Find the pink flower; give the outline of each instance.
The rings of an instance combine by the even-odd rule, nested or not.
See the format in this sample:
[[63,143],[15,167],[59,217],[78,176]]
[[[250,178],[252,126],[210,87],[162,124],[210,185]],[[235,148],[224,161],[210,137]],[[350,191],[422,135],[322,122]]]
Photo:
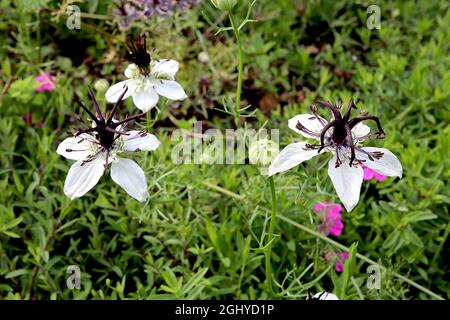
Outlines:
[[349,255],[348,252],[342,252],[336,254],[336,259],[335,268],[337,272],[342,272],[343,270],[343,266],[345,262],[348,258]]
[[342,208],[340,204],[337,204],[329,202],[316,203],[313,208],[316,212],[321,213],[321,219],[322,225],[318,228],[323,234],[327,236],[331,234],[337,237],[341,235],[344,225],[342,221],[342,217],[341,212]]
[[55,88],[55,79],[49,72],[45,72],[40,75],[34,78],[40,85],[35,88],[36,92],[49,91],[53,91]]
[[363,165],[365,164],[361,164],[362,168],[363,166],[364,172],[363,179],[366,180],[376,179],[377,181],[381,182],[385,180],[386,178],[387,177],[383,175],[378,173],[375,171],[365,166]]
[[348,252],[333,253],[329,252],[327,253],[326,253],[324,257],[326,260],[330,260],[335,259],[335,270],[338,272],[342,272],[343,270],[345,261],[347,260],[349,255]]

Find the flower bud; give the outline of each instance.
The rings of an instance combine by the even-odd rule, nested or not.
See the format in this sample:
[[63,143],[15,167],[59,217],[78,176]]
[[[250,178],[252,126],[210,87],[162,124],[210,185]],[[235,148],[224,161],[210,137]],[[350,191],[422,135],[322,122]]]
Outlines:
[[251,164],[266,166],[268,166],[279,153],[279,148],[277,144],[273,141],[269,139],[265,138],[256,141],[251,144],[249,150],[249,159]]
[[203,64],[204,64],[208,63],[209,59],[208,53],[204,51],[203,51],[199,53],[198,57],[198,61]]
[[211,0],[211,2],[216,8],[220,10],[227,11],[231,10],[237,3],[237,0]]
[[99,79],[95,81],[94,85],[94,89],[98,92],[106,92],[109,86],[109,82],[105,79]]

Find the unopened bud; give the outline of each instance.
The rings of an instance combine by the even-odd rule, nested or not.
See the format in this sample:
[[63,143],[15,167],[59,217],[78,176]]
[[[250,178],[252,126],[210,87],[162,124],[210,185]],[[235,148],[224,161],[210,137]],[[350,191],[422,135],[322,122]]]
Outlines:
[[249,150],[249,159],[251,164],[266,166],[268,166],[279,153],[279,148],[277,144],[273,141],[266,138],[255,141],[251,144]]
[[208,63],[209,59],[208,53],[204,51],[200,52],[198,56],[198,60],[199,62],[204,64]]
[[97,92],[106,92],[109,86],[109,82],[107,80],[103,79],[99,79],[94,83],[94,87]]
[[237,0],[211,0],[211,2],[216,8],[220,10],[227,11],[231,10],[237,3]]

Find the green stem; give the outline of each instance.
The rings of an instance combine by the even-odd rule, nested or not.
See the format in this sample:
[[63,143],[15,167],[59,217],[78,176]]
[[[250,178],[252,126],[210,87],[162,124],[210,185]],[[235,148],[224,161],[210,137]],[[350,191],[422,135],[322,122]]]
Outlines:
[[269,182],[271,193],[272,206],[271,211],[271,217],[268,236],[267,240],[268,244],[265,253],[266,277],[267,286],[273,297],[274,293],[272,283],[271,257],[271,253],[273,244],[272,239],[273,241],[273,236],[275,225],[277,212],[276,211],[276,196],[274,183],[273,176],[269,177]]
[[38,58],[38,64],[42,63],[41,58],[41,20],[41,10],[39,10],[37,14],[37,34],[36,38],[37,42]]
[[229,17],[230,21],[236,40],[238,48],[238,79],[236,95],[235,109],[236,125],[238,129],[240,126],[240,116],[241,106],[240,106],[242,90],[243,67],[243,53],[240,35],[235,19],[231,11],[229,11]]
[[[280,214],[279,218],[284,221],[322,240],[327,242],[340,249],[344,251],[349,251],[349,248],[335,241],[316,231],[311,229],[288,218],[281,215]],[[396,277],[425,293],[436,299],[440,300],[444,300],[442,297],[426,288],[404,276],[398,273],[394,272],[392,274]],[[356,253],[356,257],[368,263],[373,265],[377,265],[381,269],[386,270],[386,267],[383,266],[361,254]]]

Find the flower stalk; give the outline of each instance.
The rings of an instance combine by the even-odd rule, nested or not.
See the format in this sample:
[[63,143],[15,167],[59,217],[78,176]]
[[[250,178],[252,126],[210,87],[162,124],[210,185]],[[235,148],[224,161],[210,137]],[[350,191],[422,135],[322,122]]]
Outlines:
[[229,18],[235,37],[238,48],[238,79],[236,91],[235,112],[235,120],[237,128],[241,127],[240,126],[241,97],[242,93],[243,69],[243,51],[242,46],[239,29],[236,23],[235,18],[231,10],[229,12],[228,10]]
[[274,180],[271,175],[268,180],[269,180],[269,184],[271,193],[271,218],[269,227],[269,231],[267,241],[267,246],[265,252],[266,281],[270,294],[274,295],[272,283],[271,255],[274,237],[273,237],[276,220],[277,211],[276,198],[276,194],[275,189]]

